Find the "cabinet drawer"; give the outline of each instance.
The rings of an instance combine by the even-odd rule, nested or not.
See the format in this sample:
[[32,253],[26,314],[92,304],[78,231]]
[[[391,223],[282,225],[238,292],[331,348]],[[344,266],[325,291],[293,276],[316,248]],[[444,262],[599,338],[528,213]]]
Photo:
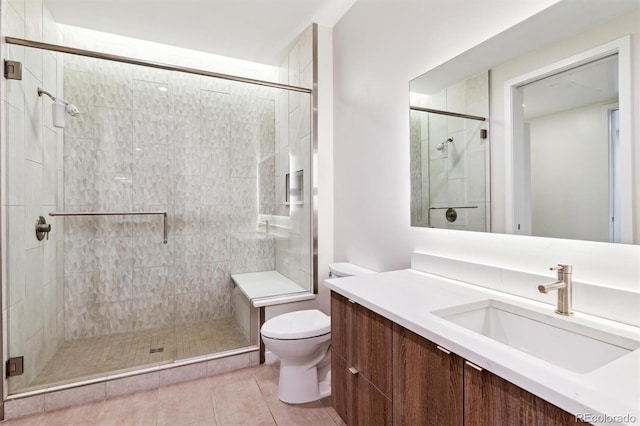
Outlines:
[[347,425],[361,425],[365,426],[386,425],[392,425],[392,406],[391,399],[386,396],[351,366],[337,353],[332,352],[332,367],[331,371],[332,389],[332,405],[336,411]]

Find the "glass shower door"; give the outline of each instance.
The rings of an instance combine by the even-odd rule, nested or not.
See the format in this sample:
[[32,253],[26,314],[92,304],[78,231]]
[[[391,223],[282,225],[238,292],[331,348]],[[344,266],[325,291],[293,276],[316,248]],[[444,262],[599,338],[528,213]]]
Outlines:
[[[8,44],[8,56],[25,62],[23,81],[8,80],[7,138],[4,147],[8,165],[3,176],[7,264],[8,347],[10,357],[23,360],[24,374],[9,377],[9,394],[46,389],[87,379],[102,380],[109,376],[182,361],[204,361],[216,357],[258,350],[257,310],[231,279],[234,274],[273,273],[295,288],[295,292],[313,296],[311,160],[312,154],[312,112],[310,91],[296,86],[292,89],[213,77],[206,72],[183,72],[139,65],[139,61],[120,58],[88,57]],[[32,65],[35,57],[43,64],[40,72]]]

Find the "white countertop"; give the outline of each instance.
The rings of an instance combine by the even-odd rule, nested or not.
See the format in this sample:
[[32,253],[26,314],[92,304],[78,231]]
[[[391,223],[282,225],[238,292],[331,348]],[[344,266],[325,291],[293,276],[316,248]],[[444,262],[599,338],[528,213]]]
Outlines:
[[[462,327],[432,314],[434,311],[468,303],[491,299],[498,300],[539,312],[554,315],[554,306],[497,291],[413,270],[401,270],[370,275],[325,280],[325,285],[340,294],[478,365],[559,407],[573,414],[588,413],[595,416],[620,416],[635,417],[635,424],[640,424],[640,350],[636,350],[588,373],[580,374],[562,368]],[[564,321],[575,322],[633,339],[640,340],[640,328],[577,312],[572,317],[563,317]],[[600,422],[592,417],[590,422],[596,424],[630,424],[610,418]]]

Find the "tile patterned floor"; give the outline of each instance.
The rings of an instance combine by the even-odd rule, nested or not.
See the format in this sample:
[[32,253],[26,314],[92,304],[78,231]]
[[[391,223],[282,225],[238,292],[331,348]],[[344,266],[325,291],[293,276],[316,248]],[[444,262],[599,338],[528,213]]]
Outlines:
[[[23,391],[72,382],[113,373],[168,363],[177,360],[249,346],[249,341],[233,318],[228,318],[180,326],[177,333],[170,327],[86,338],[65,342],[34,380]],[[159,352],[151,352],[151,349],[164,348]]]
[[277,399],[278,364],[257,366],[236,371],[217,376],[200,379],[91,404],[54,411],[7,421],[2,426],[24,426],[93,425],[159,426],[170,425],[175,426],[190,425],[194,426],[215,425],[303,425],[333,426],[344,424],[330,404],[330,398],[302,405],[287,405]]

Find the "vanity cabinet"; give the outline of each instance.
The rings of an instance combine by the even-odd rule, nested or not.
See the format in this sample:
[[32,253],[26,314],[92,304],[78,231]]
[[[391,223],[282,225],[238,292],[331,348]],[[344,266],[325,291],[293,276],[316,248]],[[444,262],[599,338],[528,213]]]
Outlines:
[[391,402],[392,378],[392,322],[387,319],[332,291],[331,299],[332,319],[331,323],[332,341],[332,365],[331,372],[333,405],[339,415],[350,425],[391,425],[392,421]]
[[574,416],[486,370],[481,369],[457,355],[332,291],[331,295],[332,365],[332,395],[334,408],[348,425],[456,425],[484,426],[489,425],[558,426],[578,423]]
[[394,323],[393,330],[394,359],[393,374],[393,422],[398,425],[456,425],[475,426],[498,425],[560,426],[578,423],[574,416],[486,370],[480,368],[459,356]]

